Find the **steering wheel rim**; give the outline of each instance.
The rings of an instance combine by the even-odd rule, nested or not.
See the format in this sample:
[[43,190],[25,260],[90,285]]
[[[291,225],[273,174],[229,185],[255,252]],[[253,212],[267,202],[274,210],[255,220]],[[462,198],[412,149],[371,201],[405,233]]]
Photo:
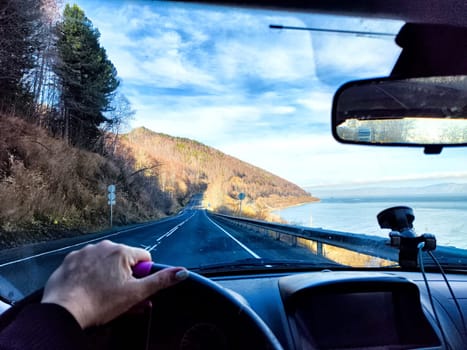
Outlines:
[[[264,341],[264,349],[280,350],[284,349],[274,334],[266,324],[247,303],[218,284],[203,276],[190,271],[190,275],[186,280],[181,282],[176,286],[168,288],[165,292],[169,293],[171,288],[190,288],[190,284],[196,286],[214,293],[236,310],[236,314],[249,322],[254,331],[258,333],[258,337],[262,337]],[[41,301],[43,293],[43,287],[12,305],[12,307],[3,313],[0,317],[0,332],[16,318],[23,308],[30,304],[37,303]],[[153,264],[154,268],[154,272],[169,267],[168,265],[158,264]],[[147,299],[157,298],[157,293],[149,298]],[[125,313],[117,317],[119,318],[125,315]]]
[[[279,350],[283,350],[283,347],[274,334],[267,325],[246,302],[225,288],[211,280],[197,273],[190,271],[189,277],[175,286],[162,291],[170,294],[170,288],[186,289],[191,289],[190,284],[197,286],[214,293],[218,296],[225,302],[236,309],[236,315],[240,316],[249,321],[254,330],[258,332],[258,336],[262,336],[265,342],[265,349]],[[171,266],[168,265],[158,264],[154,263],[154,270],[157,271]],[[157,293],[150,298],[157,297]]]

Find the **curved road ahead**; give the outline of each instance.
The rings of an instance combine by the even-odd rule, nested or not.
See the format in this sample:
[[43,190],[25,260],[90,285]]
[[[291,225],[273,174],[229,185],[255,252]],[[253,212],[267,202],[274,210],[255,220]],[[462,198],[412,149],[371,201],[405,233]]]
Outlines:
[[153,260],[167,265],[180,265],[191,268],[203,265],[220,263],[249,258],[286,259],[321,259],[302,248],[289,246],[282,242],[260,236],[248,231],[221,225],[199,206],[197,197],[179,215],[136,227],[105,235],[75,243],[37,253],[26,253],[9,260],[0,262],[0,294],[4,296],[10,295],[11,300],[19,298],[12,294],[12,288],[6,284],[5,280],[11,282],[22,294],[26,295],[43,286],[48,277],[61,262],[67,253],[80,248],[84,245],[106,239],[133,246],[141,247],[151,252]]

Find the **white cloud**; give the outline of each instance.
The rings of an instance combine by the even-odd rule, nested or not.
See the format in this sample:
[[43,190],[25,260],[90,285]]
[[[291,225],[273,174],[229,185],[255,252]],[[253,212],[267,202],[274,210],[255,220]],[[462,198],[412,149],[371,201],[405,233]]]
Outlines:
[[375,183],[399,180],[432,180],[456,177],[465,181],[466,172],[464,167],[459,167],[466,155],[466,150],[460,149],[445,149],[443,154],[434,159],[423,154],[422,148],[397,148],[343,145],[338,143],[329,135],[303,134],[283,134],[268,138],[229,141],[219,147],[227,153],[261,167],[303,186],[328,186],[332,184],[352,184]]
[[153,130],[169,134],[191,138],[212,145],[225,138],[225,135],[232,135],[233,129],[241,133],[242,124],[246,127],[251,127],[260,117],[262,112],[259,107],[238,105],[211,106],[193,106],[186,108],[178,109],[175,105],[172,109],[165,107],[158,109],[141,105],[137,107],[139,114],[139,119],[134,121],[134,126],[144,125]]
[[325,123],[329,123],[331,115],[331,110],[334,93],[329,91],[325,91],[330,88],[324,87],[323,88],[301,94],[301,96],[297,99],[296,103],[300,105],[305,107],[309,112],[306,117],[308,120],[312,120],[316,123],[318,122]]
[[175,52],[163,57],[158,57],[152,60],[148,60],[141,64],[140,63],[140,68],[144,73],[144,79],[142,83],[149,84],[153,86],[169,88],[187,84],[200,85],[205,87],[212,86],[214,87],[212,78],[209,74],[194,67],[189,63],[184,61],[182,57]]
[[319,34],[300,31],[272,30],[268,26],[274,24],[342,29],[361,29],[396,32],[401,23],[385,23],[338,18],[265,12],[253,17],[247,10],[228,12],[220,8],[210,11],[201,6],[190,5],[189,9],[179,9],[175,3],[147,3],[142,6],[130,5],[126,2],[110,2],[99,9],[92,0],[80,0],[89,5],[85,10],[102,33],[102,42],[123,79],[123,90],[138,112],[132,126],[145,126],[155,131],[192,138],[212,146],[302,185],[320,185],[358,181],[365,182],[407,177],[438,176],[437,169],[443,169],[442,173],[456,174],[464,168],[466,151],[446,150],[435,160],[422,154],[422,149],[395,149],[341,145],[332,139],[329,124],[333,92],[344,79],[383,75],[388,73],[398,54],[399,50],[392,41],[330,34]]
[[[400,48],[395,45],[393,37],[377,37],[311,32],[313,46],[318,74],[331,74],[335,76],[347,76],[374,77],[388,75],[400,52]],[[402,21],[375,20],[337,16],[324,16],[318,20],[316,17],[305,18],[307,26],[314,28],[376,32],[391,33],[396,34],[403,25]]]
[[[269,29],[268,25],[284,18],[269,15],[257,17],[244,11],[229,13],[218,9],[209,11],[197,9],[176,9],[174,5],[158,4],[155,6],[143,6],[139,9],[134,5],[126,5],[114,13],[105,9],[95,9],[99,19],[95,23],[105,32],[102,39],[119,71],[127,73],[123,78],[136,80],[143,84],[153,81],[161,86],[171,87],[196,82],[203,87],[206,83],[210,89],[214,80],[228,84],[247,78],[252,78],[252,72],[258,79],[273,80],[296,80],[314,76],[314,59],[309,36],[302,33],[279,32]],[[122,59],[118,58],[125,50],[138,59],[141,64],[134,65],[133,60]],[[295,25],[303,25],[302,21],[289,15],[284,20]],[[208,44],[209,48],[199,49],[202,44]],[[126,68],[130,63],[134,67]]]
[[315,56],[319,67],[324,71],[332,71],[334,75],[343,75],[347,76],[352,75],[356,72],[360,75],[372,77],[388,75],[398,56],[400,51],[391,40],[385,39],[378,39],[361,37],[351,38],[333,36],[328,38],[319,38],[314,37],[314,42]]
[[217,52],[218,56],[217,60],[220,64],[220,68],[224,72],[224,76],[231,79],[239,75],[242,76],[251,74],[255,74],[257,78],[268,80],[281,80],[290,81],[306,79],[312,79],[315,74],[313,51],[309,49],[307,39],[295,46],[283,38],[274,37],[274,41],[268,35],[264,35],[261,40],[250,40],[246,42],[242,42],[242,38],[225,42],[219,47]]

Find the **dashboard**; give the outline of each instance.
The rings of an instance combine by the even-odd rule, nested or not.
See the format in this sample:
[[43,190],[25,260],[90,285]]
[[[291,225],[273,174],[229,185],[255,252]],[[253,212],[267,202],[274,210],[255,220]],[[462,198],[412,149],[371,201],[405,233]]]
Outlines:
[[301,275],[280,278],[279,287],[296,348],[334,349],[377,348],[386,347],[394,349],[429,347],[441,346],[441,344],[433,328],[423,313],[417,286],[405,278],[381,274],[371,276],[328,272],[320,276],[316,274],[305,276]]
[[[290,274],[244,275],[212,278],[242,303],[248,304],[273,332],[284,349],[464,349],[467,342],[462,318],[441,275],[432,273],[427,274],[437,316],[433,312],[427,290],[421,274],[414,272],[326,271]],[[152,323],[145,336],[139,335],[140,339],[145,339],[146,349],[259,349],[264,347],[245,319],[239,318],[239,311],[234,308],[228,308],[213,294],[191,289],[189,293],[168,291],[153,298],[153,311],[149,317]],[[463,313],[467,313],[467,276],[460,274],[448,274],[448,279]],[[116,342],[123,344],[123,337]]]
[[[108,324],[85,330],[91,349],[243,349],[325,349],[330,350],[367,349],[371,350],[420,349],[466,349],[467,337],[464,316],[467,311],[467,275],[462,273],[450,273],[446,275],[452,294],[442,275],[437,273],[427,273],[428,289],[421,273],[392,270],[383,271],[343,270],[339,271],[324,270],[309,272],[292,272],[246,273],[206,278],[193,273],[189,279],[174,286],[161,291]],[[27,303],[40,301],[41,293],[37,292],[26,298],[10,310],[17,312]]]

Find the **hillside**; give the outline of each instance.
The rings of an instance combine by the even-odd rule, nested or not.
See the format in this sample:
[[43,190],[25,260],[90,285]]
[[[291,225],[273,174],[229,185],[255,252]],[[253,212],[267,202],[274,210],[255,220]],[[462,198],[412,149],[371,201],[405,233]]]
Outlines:
[[217,150],[190,139],[174,137],[154,132],[145,128],[138,128],[121,137],[120,152],[129,152],[136,161],[136,166],[147,174],[158,178],[161,189],[172,194],[178,201],[182,202],[192,194],[200,191],[204,192],[204,205],[213,210],[234,213],[238,212],[239,206],[238,194],[242,192],[247,196],[242,204],[242,214],[265,219],[271,219],[269,212],[274,209],[318,200],[296,185],[257,167],[225,154]]
[[107,203],[107,185],[114,183],[117,188],[117,202],[114,213],[114,224],[125,224],[163,217],[176,212],[180,207],[173,199],[159,189],[155,180],[135,171],[134,161],[129,157],[118,156],[111,159],[69,146],[65,141],[51,137],[41,128],[19,119],[0,115],[0,248],[69,236],[109,228],[109,207]]

